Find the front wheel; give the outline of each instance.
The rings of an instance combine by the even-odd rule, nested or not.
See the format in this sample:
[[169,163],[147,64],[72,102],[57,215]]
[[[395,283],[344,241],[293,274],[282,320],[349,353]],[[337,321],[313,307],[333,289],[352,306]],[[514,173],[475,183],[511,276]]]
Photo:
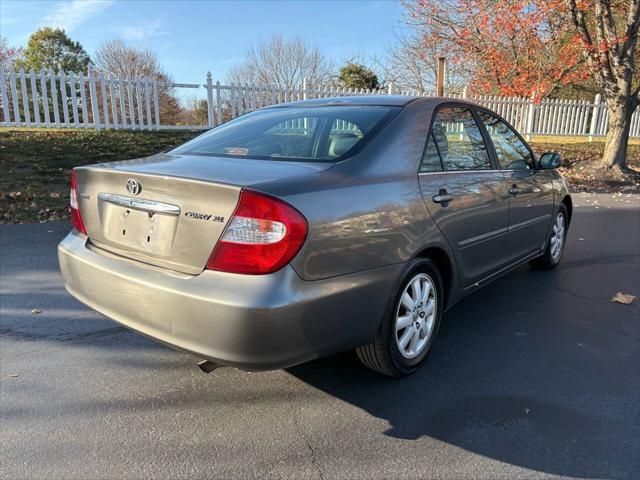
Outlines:
[[412,373],[424,360],[430,351],[438,330],[441,318],[444,294],[441,276],[435,265],[429,259],[416,259],[409,266],[395,291],[375,340],[370,344],[359,348],[355,351],[363,364],[375,371],[391,376],[396,377]]
[[565,247],[568,224],[568,219],[567,210],[563,203],[561,204],[555,217],[550,237],[543,255],[531,261],[530,264],[533,268],[541,270],[550,270],[555,268],[559,264]]

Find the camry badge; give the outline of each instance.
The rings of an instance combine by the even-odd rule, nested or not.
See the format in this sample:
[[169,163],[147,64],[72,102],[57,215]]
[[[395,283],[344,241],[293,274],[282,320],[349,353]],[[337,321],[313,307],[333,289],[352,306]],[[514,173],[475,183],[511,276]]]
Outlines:
[[133,195],[137,195],[141,192],[142,188],[140,184],[134,179],[128,179],[126,183],[126,186],[129,193]]

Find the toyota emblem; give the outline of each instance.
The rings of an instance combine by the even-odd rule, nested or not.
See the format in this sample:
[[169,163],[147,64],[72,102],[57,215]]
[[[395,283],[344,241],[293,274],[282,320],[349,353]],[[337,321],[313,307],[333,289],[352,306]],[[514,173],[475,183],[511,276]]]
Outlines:
[[128,192],[133,195],[137,195],[141,192],[142,188],[139,182],[134,179],[128,179],[126,185]]

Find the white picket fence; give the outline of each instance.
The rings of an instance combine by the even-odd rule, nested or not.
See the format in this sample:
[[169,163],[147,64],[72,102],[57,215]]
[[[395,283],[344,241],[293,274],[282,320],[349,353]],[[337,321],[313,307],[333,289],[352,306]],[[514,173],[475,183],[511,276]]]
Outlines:
[[[204,84],[173,83],[161,86],[155,78],[116,78],[90,68],[85,74],[47,71],[29,72],[0,69],[0,125],[12,128],[22,127],[116,129],[208,129],[248,112],[267,106],[297,100],[357,95],[383,95],[434,96],[434,92],[421,92],[395,89],[392,85],[384,89],[373,90],[313,85],[305,82],[298,87],[285,89],[267,85],[223,85],[219,81],[213,82],[212,75],[208,73]],[[606,106],[598,94],[593,101],[544,99],[539,103],[527,98],[490,96],[469,96],[462,93],[445,95],[452,98],[465,98],[498,112],[525,135],[584,136],[590,140],[606,135],[608,115]],[[159,92],[164,86],[176,89],[204,90],[207,106],[207,119],[201,124],[163,124],[159,104]],[[640,109],[633,114],[630,137],[640,137]]]

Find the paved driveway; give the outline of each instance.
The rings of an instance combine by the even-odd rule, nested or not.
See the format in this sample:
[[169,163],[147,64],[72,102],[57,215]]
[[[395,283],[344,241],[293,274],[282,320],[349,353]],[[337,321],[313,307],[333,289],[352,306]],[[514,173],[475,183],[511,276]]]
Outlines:
[[617,290],[640,296],[640,204],[637,199],[579,196],[563,265],[555,272],[541,273],[524,267],[496,281],[449,311],[442,326],[441,335],[427,365],[412,377],[393,381],[366,371],[350,352],[286,370],[251,374],[226,367],[206,376],[195,367],[197,358],[170,349],[117,326],[73,300],[62,288],[54,247],[69,228],[65,223],[0,227],[2,246],[0,368],[1,478],[280,478],[528,478],[544,476],[640,478],[640,304],[624,305],[609,302]]

